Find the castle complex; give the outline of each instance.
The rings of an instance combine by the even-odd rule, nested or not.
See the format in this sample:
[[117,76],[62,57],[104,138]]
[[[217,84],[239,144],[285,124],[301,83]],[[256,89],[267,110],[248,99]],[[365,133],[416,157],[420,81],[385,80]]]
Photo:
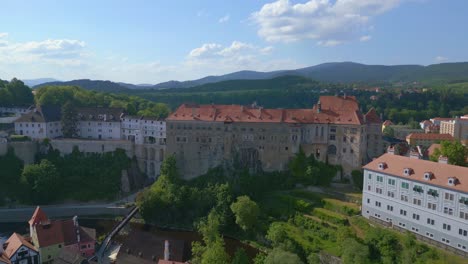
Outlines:
[[344,177],[350,177],[352,169],[360,169],[361,165],[383,153],[383,147],[381,129],[382,122],[374,109],[365,114],[360,111],[356,98],[352,96],[321,96],[317,104],[310,109],[266,109],[259,107],[249,107],[238,105],[195,105],[183,104],[166,119],[167,135],[167,152],[176,156],[181,175],[187,178],[192,178],[205,173],[211,168],[219,166],[231,166],[235,163],[252,170],[276,171],[286,169],[290,159],[302,148],[307,155],[312,155],[318,160],[343,166]]

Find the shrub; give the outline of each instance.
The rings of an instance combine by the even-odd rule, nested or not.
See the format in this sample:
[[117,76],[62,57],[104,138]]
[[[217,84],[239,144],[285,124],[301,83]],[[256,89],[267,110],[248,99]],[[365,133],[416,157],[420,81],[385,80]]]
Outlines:
[[323,199],[324,208],[329,210],[343,214],[350,216],[359,214],[359,207],[355,204],[341,201],[334,199],[329,199],[325,198],[327,199]]
[[28,136],[20,135],[11,135],[10,138],[11,141],[14,142],[22,142],[31,141],[31,140]]
[[313,215],[314,215],[325,221],[327,221],[336,224],[343,225],[347,225],[348,223],[348,221],[346,217],[342,215],[328,210],[323,208],[315,208],[313,211]]

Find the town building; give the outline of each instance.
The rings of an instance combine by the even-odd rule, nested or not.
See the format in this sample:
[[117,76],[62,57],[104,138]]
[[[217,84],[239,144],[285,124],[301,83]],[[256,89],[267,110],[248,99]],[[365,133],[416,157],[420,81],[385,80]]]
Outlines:
[[447,118],[437,117],[433,117],[435,118],[431,118],[430,121],[435,125],[436,125],[440,126],[441,124],[441,122],[445,121],[449,121],[453,119],[454,118]]
[[[286,169],[290,159],[302,148],[307,155],[313,155],[317,160],[342,165],[345,177],[350,177],[351,170],[359,168],[365,162],[379,155],[383,152],[381,129],[382,122],[373,109],[366,114],[361,114],[356,98],[351,96],[321,96],[317,104],[312,109],[265,109],[260,107],[235,105],[207,105],[183,104],[166,119],[167,125],[167,152],[176,156],[178,166],[183,177],[192,178],[205,173],[211,168],[219,166],[232,166],[236,164],[251,170],[273,171]],[[372,142],[372,146],[368,152],[368,142]]]
[[134,142],[138,144],[154,144],[165,145],[166,139],[166,125],[165,120],[161,119],[148,117],[138,116],[130,116],[126,115],[122,117],[122,139],[127,140]]
[[440,163],[413,158],[400,156],[387,153],[364,166],[364,176],[362,206],[362,216],[375,220],[389,226],[393,226],[397,229],[407,230],[415,234],[432,240],[443,245],[452,247],[467,256],[468,246],[468,168],[446,164],[446,159],[441,159]]
[[123,117],[124,113],[123,109],[119,108],[109,108],[87,107],[77,109],[78,121],[77,123],[78,137],[92,139],[117,140],[121,140],[121,117]]
[[24,135],[34,139],[56,138],[62,136],[61,113],[60,107],[56,106],[44,106],[35,108],[34,110],[23,115],[14,121],[15,127],[15,133],[19,135]]
[[465,146],[468,142],[468,115],[464,115],[466,116],[459,117],[449,120],[440,122],[440,133],[443,134],[450,134],[454,139],[459,141],[463,143]]
[[435,143],[439,143],[442,141],[451,141],[455,138],[449,134],[445,134],[425,133],[410,133],[406,138],[407,143],[411,146],[423,146],[427,148],[431,146],[431,145]]
[[426,130],[426,128],[427,128],[432,125],[434,124],[429,120],[424,120],[419,123],[421,128],[421,129]]
[[28,241],[22,236],[14,232],[6,242],[2,244],[2,241],[0,241],[0,264],[18,264],[22,263],[33,264],[40,264],[39,253],[37,249]]
[[27,107],[17,106],[0,106],[0,116],[3,114],[12,114],[19,117],[20,115],[28,113],[32,111],[36,107],[32,106]]
[[33,215],[29,221],[30,235],[33,243],[39,251],[41,263],[53,263],[63,249],[69,250],[86,257],[94,256],[96,239],[96,231],[93,229],[80,226],[76,216],[72,219],[60,220],[50,220],[41,208],[37,207]]

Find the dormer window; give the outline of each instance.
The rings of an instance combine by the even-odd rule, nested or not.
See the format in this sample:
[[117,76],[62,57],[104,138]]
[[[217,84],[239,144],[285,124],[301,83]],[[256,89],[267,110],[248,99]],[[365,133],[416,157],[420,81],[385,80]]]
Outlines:
[[387,164],[385,162],[381,162],[378,164],[378,168],[381,170],[383,170],[387,168]]
[[430,172],[425,172],[424,175],[424,179],[427,180],[431,180],[433,176],[434,175]]
[[412,169],[410,168],[405,168],[403,172],[404,175],[406,176],[410,176],[412,173]]
[[90,118],[88,119],[93,119],[93,115],[90,114],[88,117]]
[[454,186],[457,182],[457,178],[453,177],[449,177],[448,181],[448,185],[450,186]]

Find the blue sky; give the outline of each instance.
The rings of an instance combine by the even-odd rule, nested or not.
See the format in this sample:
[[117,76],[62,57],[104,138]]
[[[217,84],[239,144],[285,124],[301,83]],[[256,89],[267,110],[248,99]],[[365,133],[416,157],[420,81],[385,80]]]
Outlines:
[[14,77],[25,79],[49,77],[65,80],[81,78],[100,79],[137,83],[157,83],[162,81],[195,79],[209,75],[218,75],[240,70],[252,70],[265,71],[305,67],[326,62],[352,61],[370,64],[429,64],[445,62],[468,61],[468,38],[466,25],[468,25],[468,0],[458,0],[251,0],[221,1],[209,0],[134,1],[45,0],[39,1],[1,0],[0,5],[3,11],[0,17],[0,79],[10,79]]

